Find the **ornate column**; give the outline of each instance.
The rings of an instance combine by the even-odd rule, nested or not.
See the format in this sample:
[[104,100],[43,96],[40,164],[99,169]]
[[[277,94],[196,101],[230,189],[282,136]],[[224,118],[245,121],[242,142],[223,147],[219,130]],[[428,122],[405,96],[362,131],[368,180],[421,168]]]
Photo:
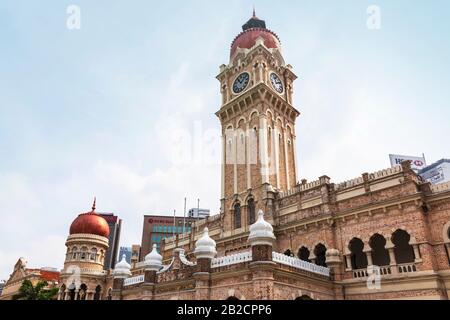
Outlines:
[[296,185],[299,178],[298,171],[297,160],[296,143],[296,139],[293,132],[292,140],[292,144],[294,160],[294,168],[295,178],[294,185]]
[[124,253],[120,262],[116,264],[115,268],[113,272],[113,281],[112,300],[121,300],[122,298],[122,291],[124,286],[124,282],[130,275],[131,277],[131,270],[130,272],[131,266],[126,261],[126,256]]
[[411,238],[411,241],[409,243],[413,248],[415,258],[414,262],[417,263],[422,262],[421,256],[420,254],[419,245],[415,239]]
[[368,266],[372,266],[373,264],[372,254],[370,253],[372,253],[372,249],[367,249],[363,251],[366,255],[368,264]]
[[210,300],[210,289],[209,282],[210,284],[211,261],[217,254],[216,247],[216,243],[213,239],[209,237],[209,232],[208,228],[205,228],[202,237],[197,240],[195,249],[194,254],[197,260],[196,271],[194,274],[195,284],[196,289],[195,296],[196,300]]
[[284,146],[285,167],[286,177],[286,191],[287,191],[291,188],[290,184],[289,167],[289,160],[287,135],[286,132],[287,131],[286,128],[283,128]]
[[260,119],[260,128],[259,133],[260,131],[260,144],[259,142],[260,150],[261,168],[262,182],[265,183],[269,183],[269,170],[268,147],[268,142],[267,129],[268,129],[266,116],[264,114]]
[[326,251],[326,263],[330,271],[330,277],[333,282],[333,288],[335,299],[339,300],[343,300],[344,298],[343,294],[342,285],[335,283],[343,280],[343,272],[342,267],[343,269],[340,252],[336,249],[331,248]]
[[94,291],[92,290],[87,290],[86,293],[86,300],[93,300],[94,298]]
[[274,142],[273,146],[274,144],[275,165],[276,181],[276,185],[277,189],[280,189],[280,142],[280,132],[276,125],[274,125],[274,130],[272,130],[272,139]]
[[246,136],[245,134],[246,140],[246,160],[247,180],[247,189],[251,189],[252,188],[251,181],[251,147],[252,149],[251,140],[251,135],[250,124],[251,123],[247,122],[246,131]]
[[221,199],[224,199],[225,197],[225,177],[226,157],[226,137],[224,133],[221,138],[222,146],[222,155],[221,174]]
[[162,260],[162,256],[157,252],[157,248],[156,244],[153,244],[153,247],[151,252],[145,256],[144,265],[144,282],[147,284],[155,284],[157,281],[156,273],[163,267]]
[[253,299],[258,300],[274,300],[274,279],[273,270],[276,265],[272,260],[272,255],[273,243],[276,239],[273,233],[273,228],[268,222],[264,220],[264,214],[261,209],[258,213],[258,219],[250,228],[250,232],[248,240],[250,242],[252,253],[252,261],[249,266],[250,270],[252,271],[253,293]]
[[315,257],[314,253],[310,253],[310,258],[308,259],[312,262],[311,263],[315,264],[316,260],[316,255]]
[[263,69],[264,68],[262,62],[259,61],[258,64],[259,75],[259,79],[258,79],[260,83],[264,82],[264,78]]
[[352,254],[347,254],[345,255],[346,261],[346,271],[350,271],[352,270],[351,255]]
[[238,192],[238,183],[237,179],[238,179],[237,173],[238,153],[238,141],[237,130],[235,130],[233,136],[233,144],[234,142],[233,151],[233,184],[234,192],[232,193],[237,194]]
[[390,259],[390,265],[392,274],[397,274],[398,272],[397,267],[396,269],[397,264],[395,256],[394,248],[395,246],[392,242],[390,238],[388,239],[386,239],[386,243],[385,247],[388,251]]

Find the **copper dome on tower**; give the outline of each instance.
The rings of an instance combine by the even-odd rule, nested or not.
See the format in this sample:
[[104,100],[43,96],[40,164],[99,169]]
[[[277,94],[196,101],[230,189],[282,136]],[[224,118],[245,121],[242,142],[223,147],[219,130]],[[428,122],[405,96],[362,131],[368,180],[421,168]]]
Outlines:
[[106,220],[95,212],[95,204],[96,202],[94,198],[94,203],[91,212],[85,213],[80,214],[72,223],[70,227],[70,235],[75,234],[91,234],[101,236],[108,238],[110,232],[108,224]]
[[280,48],[281,46],[280,41],[277,35],[266,27],[265,21],[260,19],[256,17],[255,11],[253,11],[253,15],[242,27],[243,31],[234,39],[231,46],[230,57],[231,57],[236,53],[237,48],[246,49],[250,49],[256,44],[256,40],[260,37],[262,37],[264,41],[264,45],[268,48]]

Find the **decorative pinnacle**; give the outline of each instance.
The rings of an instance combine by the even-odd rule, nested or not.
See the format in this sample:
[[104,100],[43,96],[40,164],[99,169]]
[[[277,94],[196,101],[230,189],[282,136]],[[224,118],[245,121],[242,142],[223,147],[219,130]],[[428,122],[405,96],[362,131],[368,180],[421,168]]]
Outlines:
[[94,212],[96,208],[96,197],[94,197],[94,200],[92,208],[92,212]]
[[255,5],[253,5],[253,18],[256,18],[256,14]]

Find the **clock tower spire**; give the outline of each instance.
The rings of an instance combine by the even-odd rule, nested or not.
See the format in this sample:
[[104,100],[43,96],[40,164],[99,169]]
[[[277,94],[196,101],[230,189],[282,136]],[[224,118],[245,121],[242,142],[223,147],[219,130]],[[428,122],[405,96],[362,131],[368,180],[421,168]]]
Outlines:
[[273,220],[274,202],[278,191],[287,191],[297,184],[297,170],[295,146],[295,121],[300,114],[292,105],[293,82],[296,78],[290,65],[286,65],[282,53],[280,40],[277,35],[266,27],[265,21],[257,18],[255,13],[242,27],[242,32],[232,41],[229,64],[220,66],[220,72],[217,78],[221,84],[222,104],[217,114],[222,126],[222,189],[221,210],[223,214],[223,228],[224,236],[233,236],[248,231],[248,227],[255,222],[256,212],[260,209],[267,213],[267,220]]

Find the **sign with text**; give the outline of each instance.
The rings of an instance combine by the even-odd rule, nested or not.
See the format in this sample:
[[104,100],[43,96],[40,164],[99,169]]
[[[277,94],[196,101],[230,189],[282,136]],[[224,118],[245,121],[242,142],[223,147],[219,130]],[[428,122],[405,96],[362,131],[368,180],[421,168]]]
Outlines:
[[406,156],[402,155],[397,155],[389,154],[391,165],[392,166],[400,165],[402,161],[407,161],[407,160],[411,161],[411,168],[417,170],[419,170],[425,168],[426,166],[425,158],[423,157]]

